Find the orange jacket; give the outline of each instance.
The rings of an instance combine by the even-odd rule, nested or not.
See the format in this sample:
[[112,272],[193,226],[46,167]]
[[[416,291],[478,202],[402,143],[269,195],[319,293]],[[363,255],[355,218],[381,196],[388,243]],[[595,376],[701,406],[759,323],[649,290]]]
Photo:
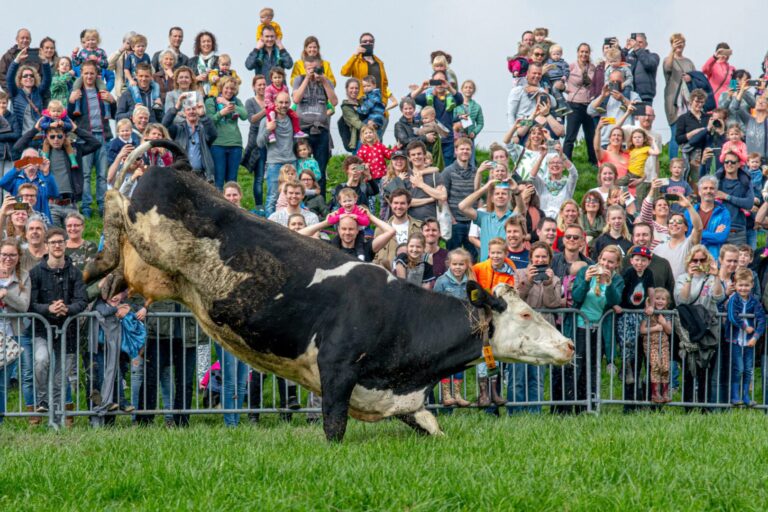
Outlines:
[[497,284],[504,283],[514,287],[514,273],[516,269],[515,265],[510,259],[505,258],[505,262],[511,269],[510,273],[494,270],[492,267],[490,258],[473,266],[473,270],[476,276],[477,281],[487,292],[492,292]]

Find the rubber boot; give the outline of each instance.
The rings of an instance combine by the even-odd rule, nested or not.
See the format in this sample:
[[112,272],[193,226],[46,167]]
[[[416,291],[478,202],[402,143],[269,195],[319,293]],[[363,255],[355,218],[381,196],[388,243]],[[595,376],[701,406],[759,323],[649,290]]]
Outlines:
[[[32,426],[36,426],[41,424],[42,418],[39,416],[29,416],[29,425]],[[35,406],[26,406],[26,411],[32,413],[36,412],[35,411]]]
[[491,394],[493,403],[497,405],[503,405],[507,403],[507,400],[499,395],[497,388],[497,383],[499,376],[490,378]]
[[442,405],[446,407],[452,407],[456,406],[457,402],[451,394],[451,390],[450,381],[442,381],[441,385]]
[[486,377],[479,377],[478,380],[479,390],[479,394],[477,404],[480,407],[488,407],[490,404],[490,400],[488,392],[488,387],[489,379]]
[[669,388],[669,383],[662,383],[661,385],[662,389],[661,394],[661,399],[662,403],[667,403],[671,402],[671,398]]
[[651,401],[654,403],[663,403],[663,399],[659,393],[659,383],[652,382],[650,383],[651,393]]
[[464,399],[461,394],[462,392],[462,380],[458,380],[454,379],[453,384],[453,397],[456,404],[460,407],[466,407],[470,405],[470,402]]
[[[72,428],[74,424],[74,416],[66,415],[64,418],[64,424],[65,428]],[[68,411],[74,411],[74,403],[69,403],[65,404],[65,410]]]

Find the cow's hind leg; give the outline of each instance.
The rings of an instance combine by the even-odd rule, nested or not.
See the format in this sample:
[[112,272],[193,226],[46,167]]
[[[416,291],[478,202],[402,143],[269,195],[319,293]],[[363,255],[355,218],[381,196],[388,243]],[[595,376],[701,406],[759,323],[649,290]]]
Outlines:
[[398,416],[396,417],[421,434],[429,435],[442,436],[443,434],[434,415],[424,408],[412,413]]

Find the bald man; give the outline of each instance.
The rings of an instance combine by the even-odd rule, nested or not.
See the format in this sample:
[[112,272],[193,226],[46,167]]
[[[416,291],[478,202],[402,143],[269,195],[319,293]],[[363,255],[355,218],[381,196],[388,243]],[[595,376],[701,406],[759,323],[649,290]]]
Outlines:
[[26,28],[20,28],[16,34],[15,44],[10,48],[6,52],[0,59],[0,87],[7,92],[7,83],[6,81],[8,69],[11,63],[22,49],[29,48],[27,57],[23,64],[32,66],[37,69],[38,73],[42,74],[42,63],[39,57],[38,49],[34,49],[30,48],[32,39],[31,32]]
[[[293,149],[294,140],[291,121],[287,114],[290,107],[291,99],[287,93],[282,92],[275,98],[275,119],[271,120],[265,116],[261,121],[257,138],[257,147],[266,148],[267,152],[265,179],[267,183],[267,198],[266,211],[267,217],[274,212],[278,194],[277,185],[280,168],[286,164],[295,164],[296,158]],[[269,142],[269,134],[274,134],[276,142]]]

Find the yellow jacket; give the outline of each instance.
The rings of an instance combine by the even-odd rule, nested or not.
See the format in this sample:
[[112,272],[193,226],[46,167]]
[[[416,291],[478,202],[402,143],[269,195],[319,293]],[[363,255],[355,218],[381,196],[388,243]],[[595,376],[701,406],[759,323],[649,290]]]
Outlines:
[[[276,22],[272,21],[270,24],[274,29],[277,40],[282,40],[283,36],[281,26]],[[261,23],[257,27],[256,38],[257,43],[261,38],[263,29],[265,25]]]
[[[291,73],[289,87],[292,87],[293,82],[296,77],[301,76],[306,74],[306,71],[303,60],[300,59],[295,61],[292,72]],[[332,83],[335,88],[336,85],[336,79],[333,73],[329,62],[324,60],[322,62],[323,65],[324,75]]]
[[[208,81],[210,84],[209,97],[217,97],[219,94],[218,85],[218,81],[214,83],[212,79],[214,77],[219,77],[221,72],[217,69],[214,69],[209,72],[208,77]],[[234,70],[230,70],[230,76],[236,80],[239,87],[242,82],[240,78]]]
[[[354,77],[361,81],[366,76],[370,74],[368,70],[368,63],[361,54],[356,53],[341,67],[341,76]],[[381,77],[381,82],[378,86],[382,93],[382,102],[388,107],[388,100],[391,93],[388,86],[388,81],[385,69],[384,64],[379,58],[374,55],[373,59],[378,63]],[[364,94],[362,86],[360,88],[359,97],[361,98]]]

